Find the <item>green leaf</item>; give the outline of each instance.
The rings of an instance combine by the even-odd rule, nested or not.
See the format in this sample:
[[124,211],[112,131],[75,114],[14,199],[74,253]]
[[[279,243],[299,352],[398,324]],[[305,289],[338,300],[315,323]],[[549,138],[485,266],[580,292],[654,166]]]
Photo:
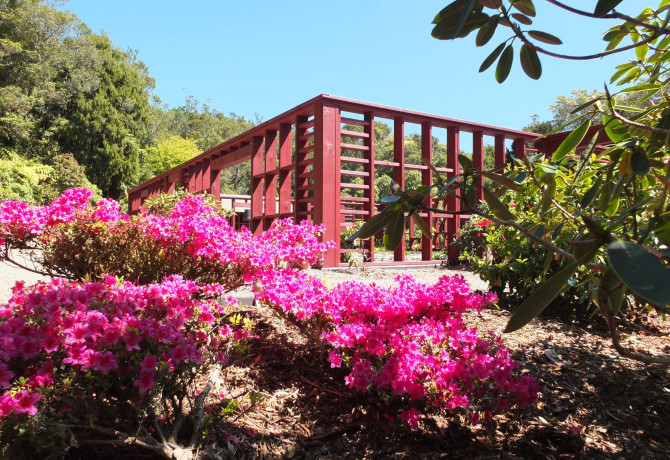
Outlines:
[[535,49],[523,44],[520,50],[520,59],[522,68],[527,75],[531,78],[536,80],[539,79],[542,73],[542,68],[540,60],[537,53]]
[[629,87],[621,90],[620,93],[627,93],[640,91],[653,90],[662,88],[663,85],[657,84],[651,84],[648,83],[644,84],[640,84]]
[[641,45],[640,45],[635,48],[635,53],[638,60],[643,61],[647,55],[649,50],[649,47],[645,44]]
[[505,47],[505,41],[499,45],[499,46],[495,48],[493,52],[484,60],[479,69],[480,73],[488,69],[496,60],[500,55]]
[[414,221],[420,229],[422,233],[422,236],[425,237],[429,238],[433,235],[430,228],[424,219],[417,213],[413,213],[412,217]]
[[670,273],[666,267],[658,258],[636,243],[618,240],[608,244],[607,253],[611,267],[618,276],[631,290],[635,294],[653,304],[660,305],[666,305],[670,303]]
[[534,5],[532,0],[516,0],[513,2],[511,2],[513,7],[520,11],[522,13],[531,17],[535,17],[536,13]]
[[462,168],[465,173],[467,173],[471,172],[474,168],[472,160],[470,157],[462,154],[458,154],[458,161]]
[[485,177],[496,183],[514,191],[519,193],[520,189],[517,183],[510,179],[501,175],[488,171],[481,171],[480,174]]
[[578,266],[578,262],[572,262],[552,277],[543,283],[528,296],[514,312],[507,325],[504,331],[506,333],[514,332],[527,324],[546,308],[558,295],[575,272]]
[[611,140],[616,143],[620,142],[628,138],[629,134],[626,126],[622,122],[615,118],[608,115],[604,115],[603,120],[604,126],[606,133]]
[[380,213],[373,216],[355,233],[348,238],[347,239],[348,242],[353,242],[356,238],[365,239],[375,235],[380,230],[386,226],[391,220],[396,213],[389,210],[385,210]]
[[570,113],[573,114],[577,113],[599,101],[603,99],[603,97],[597,97],[575,107]]
[[600,190],[601,185],[603,181],[603,177],[599,177],[584,195],[579,203],[582,208],[587,208],[591,203]]
[[477,34],[475,43],[477,47],[481,47],[488,43],[494,34],[497,28],[499,20],[498,16],[494,16],[483,26],[479,30]]
[[384,247],[388,250],[394,250],[400,245],[404,235],[405,229],[405,220],[403,212],[396,212],[392,220],[386,229],[383,239]]
[[498,83],[503,83],[507,78],[510,72],[513,61],[513,47],[511,44],[506,47],[501,56],[496,68],[495,77]]
[[467,185],[462,195],[466,205],[470,208],[474,208],[476,206],[477,202],[476,190],[475,190],[474,186],[470,185]]
[[440,11],[435,17],[432,22],[432,24],[437,24],[444,21],[452,18],[459,15],[462,10],[466,7],[470,0],[455,0]]
[[634,173],[638,175],[643,176],[647,175],[651,170],[651,165],[647,156],[643,149],[636,148],[633,152],[631,158],[631,167]]
[[434,38],[442,40],[453,39],[467,36],[470,32],[483,26],[491,18],[486,14],[481,12],[482,6],[474,0],[459,0],[453,3],[458,3],[457,7],[450,9],[448,12],[442,13],[453,5],[453,4],[447,6],[442,12],[438,13],[434,22],[436,24],[431,33]]
[[578,146],[584,138],[591,124],[591,119],[588,119],[572,131],[560,145],[552,157],[552,162],[557,162],[563,159],[567,154]]
[[541,42],[553,45],[561,45],[562,41],[557,37],[551,34],[545,32],[534,30],[532,30],[527,32],[529,36]]
[[527,16],[523,14],[518,13],[514,13],[510,16],[520,23],[526,25],[530,25],[532,24],[532,20]]
[[502,220],[515,220],[515,217],[504,204],[501,203],[492,191],[487,188],[483,188],[485,200],[489,207],[492,213],[497,217]]
[[601,17],[607,14],[619,4],[623,0],[599,0],[596,6],[594,12],[594,16]]
[[455,38],[459,35],[462,30],[465,23],[469,16],[472,12],[477,2],[476,0],[468,0],[460,14],[458,18],[455,29],[453,38]]
[[609,298],[611,311],[615,316],[619,311],[623,301],[625,290],[625,285],[621,284],[619,288],[612,292],[611,289],[617,286],[621,281],[611,267],[608,267],[600,281],[599,288],[605,290],[610,291]]

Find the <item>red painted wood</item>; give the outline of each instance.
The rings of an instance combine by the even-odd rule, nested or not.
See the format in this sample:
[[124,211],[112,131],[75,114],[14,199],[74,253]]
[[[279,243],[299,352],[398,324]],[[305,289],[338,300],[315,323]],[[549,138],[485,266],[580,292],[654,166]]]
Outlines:
[[496,135],[495,138],[495,163],[496,167],[506,164],[506,156],[505,135]]
[[[458,127],[449,127],[447,130],[447,167],[454,171],[448,177],[452,177],[460,173],[460,169],[458,161],[458,155],[460,152],[460,131]],[[458,251],[452,243],[457,234],[457,231],[460,227],[460,217],[455,214],[452,218],[448,219],[446,225],[447,227],[446,236],[448,248],[447,253],[448,259],[450,263],[455,263],[458,259]],[[446,201],[446,209],[452,211],[460,211],[460,200],[450,195]]]
[[[210,180],[209,193],[212,194],[217,201],[220,201],[221,197],[221,169],[212,169],[210,163]],[[213,154],[211,158],[211,163],[213,163],[219,158],[220,154]]]
[[518,159],[522,160],[525,156],[526,150],[525,139],[523,138],[515,138],[514,145],[514,156]]
[[251,175],[252,173],[251,190],[251,214],[252,218],[250,230],[256,235],[262,233],[263,203],[263,179],[255,178],[259,173],[263,171],[264,164],[263,137],[257,136],[253,138],[251,145],[252,153]]
[[211,184],[211,157],[203,159],[202,166],[202,191],[210,192]]
[[[477,131],[472,134],[473,142],[473,161],[475,169],[484,170],[484,156],[485,152],[484,145],[483,134],[481,131]],[[483,180],[480,176],[477,180],[476,192],[476,196],[478,201],[482,201],[484,199],[483,188]]]
[[279,212],[283,215],[291,212],[291,185],[292,154],[292,125],[288,123],[281,123],[279,133],[279,165],[280,169],[279,178]]
[[[364,183],[367,187],[364,191],[364,197],[368,200],[364,206],[364,210],[368,212],[371,217],[375,214],[375,191],[374,187],[375,171],[374,142],[375,138],[374,133],[374,114],[368,111],[364,116],[365,125],[364,126],[364,133],[368,135],[364,140],[363,151],[368,162],[364,167],[364,171],[369,175],[364,179]],[[369,262],[374,262],[374,236],[364,241],[363,245],[364,249],[368,251],[369,255]],[[342,144],[342,149],[349,148],[349,144]]]
[[[400,187],[403,191],[405,188],[405,155],[404,140],[405,136],[404,131],[404,121],[401,117],[394,120],[394,162],[398,165],[394,168],[393,175],[393,179]],[[401,245],[394,250],[394,261],[403,261],[404,259],[406,243],[405,240],[405,236],[403,236]],[[410,223],[411,227],[414,224]]]
[[326,229],[322,238],[324,241],[331,240],[336,242],[336,248],[327,254],[323,265],[334,266],[339,263],[340,254],[339,250],[340,208],[340,192],[339,188],[340,180],[340,112],[337,107],[323,104],[317,106],[315,110],[315,148],[314,160],[315,182],[320,185],[314,189],[314,205],[313,216],[316,224],[325,224]]
[[[421,157],[431,163],[433,160],[432,135],[432,127],[430,123],[426,122],[421,125]],[[433,251],[432,244],[432,239],[427,235],[422,235],[421,246],[422,256],[422,260],[432,260],[432,255]],[[422,185],[426,185],[431,186],[433,178],[431,170],[427,168],[422,171]],[[432,212],[428,211],[426,217],[426,222],[431,229],[433,225]],[[432,198],[430,195],[425,201],[425,205],[432,206]]]
[[308,178],[300,177],[308,172],[308,167],[314,163],[314,159],[308,159],[308,142],[303,139],[307,129],[314,126],[313,121],[308,122],[308,116],[297,116],[295,141],[296,163],[294,186],[296,202],[294,207],[295,217],[294,219],[296,223],[300,222],[304,217],[308,216],[308,207],[306,201],[309,197],[307,188],[309,184]]
[[[277,213],[277,174],[269,171],[278,171],[277,144],[277,131],[270,130],[265,133],[265,171],[266,171],[264,184],[265,206],[265,215],[273,215]],[[271,219],[265,219],[264,224],[264,230],[270,229]]]

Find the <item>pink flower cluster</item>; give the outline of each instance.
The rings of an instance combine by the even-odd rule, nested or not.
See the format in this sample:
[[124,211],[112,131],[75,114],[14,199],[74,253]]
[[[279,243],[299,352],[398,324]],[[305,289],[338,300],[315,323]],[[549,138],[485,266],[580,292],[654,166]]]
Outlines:
[[[139,254],[138,257],[161,257],[165,262],[162,267],[169,267],[169,261],[180,260],[174,264],[180,269],[171,273],[191,277],[204,262],[208,264],[200,270],[206,273],[207,282],[225,283],[230,290],[245,281],[250,281],[256,272],[281,267],[303,268],[307,266],[320,264],[328,251],[334,247],[335,242],[320,242],[323,226],[316,226],[306,220],[296,226],[288,219],[276,221],[269,230],[256,238],[245,228],[238,232],[231,227],[227,219],[214,213],[201,196],[185,196],[167,216],[146,213],[132,217],[122,214],[118,203],[112,200],[102,200],[92,207],[87,204],[92,193],[85,189],[70,189],[47,207],[30,207],[24,202],[5,202],[0,204],[0,243],[4,240],[10,244],[19,247],[32,243],[47,249],[64,250],[70,257],[73,251],[82,250],[81,245],[73,242],[73,234],[77,233],[82,241],[92,241],[87,235],[98,238],[97,243],[117,245],[134,238],[133,246],[152,254]],[[117,248],[93,248],[93,255],[113,253]],[[106,266],[106,272],[115,272],[120,269],[114,265],[92,264]],[[86,266],[78,270],[89,274],[92,267]],[[185,262],[188,270],[183,267],[182,259],[185,255],[191,258]],[[69,266],[65,273],[76,273],[77,269]],[[76,260],[87,260],[83,255]],[[161,276],[152,281],[161,280]]]
[[[331,289],[320,280],[301,272],[273,271],[264,274],[256,286],[256,299],[319,330],[322,338],[332,349],[328,358],[332,367],[348,366],[349,374],[345,379],[348,386],[363,391],[374,389],[392,394],[428,408],[449,411],[465,409],[477,418],[480,411],[487,417],[514,404],[524,407],[536,400],[539,387],[533,378],[515,374],[517,365],[510,357],[500,338],[489,331],[483,336],[464,322],[463,313],[469,311],[479,312],[484,305],[497,300],[494,294],[481,295],[472,293],[462,277],[442,277],[433,287],[418,283],[409,276],[399,276],[391,289],[354,282],[343,283]],[[412,426],[417,426],[419,418],[415,410],[404,411],[401,418]]]
[[178,276],[167,278],[162,283],[139,286],[107,276],[104,282],[69,282],[59,278],[27,288],[18,283],[8,304],[0,308],[0,420],[12,413],[34,415],[37,411],[36,403],[50,390],[63,390],[62,379],[75,373],[94,373],[97,379],[125,380],[128,384],[126,392],[143,394],[168,379],[177,379],[181,371],[195,365],[225,362],[230,344],[248,337],[250,331],[242,327],[233,327],[225,320],[235,299],[228,298],[224,307],[211,298],[222,294],[224,287],[215,285],[201,287]]

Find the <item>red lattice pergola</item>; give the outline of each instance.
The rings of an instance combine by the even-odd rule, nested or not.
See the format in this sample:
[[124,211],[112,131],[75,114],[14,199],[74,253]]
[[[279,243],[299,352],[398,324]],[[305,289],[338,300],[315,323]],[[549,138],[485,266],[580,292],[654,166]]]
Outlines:
[[[460,135],[467,132],[472,139],[472,154],[475,167],[483,170],[485,137],[489,137],[495,148],[496,166],[505,163],[506,144],[513,140],[515,157],[522,158],[526,153],[526,142],[537,138],[537,134],[487,125],[327,95],[320,95],[235,137],[160,175],[131,189],[129,193],[129,212],[137,212],[147,197],[163,192],[173,192],[178,185],[193,193],[206,191],[219,198],[250,209],[249,228],[256,234],[268,229],[274,219],[291,217],[297,222],[307,219],[327,225],[324,239],[338,241],[338,247],[327,256],[324,266],[339,266],[341,252],[353,251],[339,248],[339,235],[342,229],[361,219],[366,220],[381,207],[374,199],[375,168],[392,168],[393,179],[404,189],[406,170],[421,170],[422,184],[432,184],[432,172],[423,165],[405,163],[405,125],[411,123],[421,126],[421,157],[433,161],[433,137],[438,129],[446,130],[446,168],[440,169],[450,178],[459,172],[457,157],[461,150]],[[434,238],[421,238],[421,258],[423,262],[432,261],[433,250],[441,244],[448,251],[450,260],[458,254],[449,244],[467,216],[429,212],[422,215],[436,230]],[[221,195],[221,170],[251,160],[251,197]],[[392,122],[394,135],[393,161],[375,160],[374,131],[375,119]],[[453,197],[431,201],[433,206],[456,211],[460,202]],[[553,151],[563,136],[547,138],[538,148],[545,153]],[[374,262],[374,243],[371,238],[365,242],[362,250],[370,262]],[[394,261],[405,262],[405,244],[395,250]],[[363,183],[348,183],[344,177],[359,177]],[[407,229],[407,237],[414,238],[413,226]],[[362,196],[352,196],[351,190],[362,190]],[[351,126],[363,128],[354,131],[344,129]]]

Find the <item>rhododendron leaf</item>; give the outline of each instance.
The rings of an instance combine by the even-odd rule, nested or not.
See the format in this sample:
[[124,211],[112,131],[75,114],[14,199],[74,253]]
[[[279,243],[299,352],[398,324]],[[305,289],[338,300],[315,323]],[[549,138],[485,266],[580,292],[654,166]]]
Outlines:
[[496,173],[488,171],[480,171],[481,175],[499,184],[516,192],[520,192],[520,188],[516,182],[506,177]]
[[383,239],[384,247],[389,250],[393,250],[400,245],[405,233],[405,220],[403,212],[396,212],[395,216],[386,228]]
[[[625,285],[621,281],[612,268],[608,267],[601,280],[598,289],[610,291],[609,297],[610,307],[612,314],[617,315],[623,302],[625,291]],[[614,291],[610,290],[618,286],[620,286]]]
[[361,227],[361,229],[346,239],[348,242],[352,242],[357,239],[366,239],[372,237],[389,223],[394,217],[395,213],[389,210],[385,210],[380,213],[373,216]]
[[429,237],[431,237],[431,230],[430,228],[424,219],[417,213],[413,213],[412,217],[417,225],[420,229],[422,233],[422,236]]
[[494,215],[500,219],[505,220],[513,220],[516,218],[503,203],[501,203],[492,191],[485,187],[484,188],[484,197],[486,202]]
[[660,305],[670,305],[670,272],[660,259],[652,254],[645,248],[634,242],[617,240],[609,244],[607,248],[608,259],[611,267],[618,276],[631,290],[635,294],[653,304]]
[[559,146],[552,156],[552,162],[558,162],[564,158],[568,153],[576,148],[584,138],[591,124],[591,119],[589,118],[572,131]]
[[507,333],[513,332],[523,327],[543,311],[558,295],[578,268],[578,262],[572,262],[560,271],[543,283],[528,297],[519,306],[514,312],[503,332]]

